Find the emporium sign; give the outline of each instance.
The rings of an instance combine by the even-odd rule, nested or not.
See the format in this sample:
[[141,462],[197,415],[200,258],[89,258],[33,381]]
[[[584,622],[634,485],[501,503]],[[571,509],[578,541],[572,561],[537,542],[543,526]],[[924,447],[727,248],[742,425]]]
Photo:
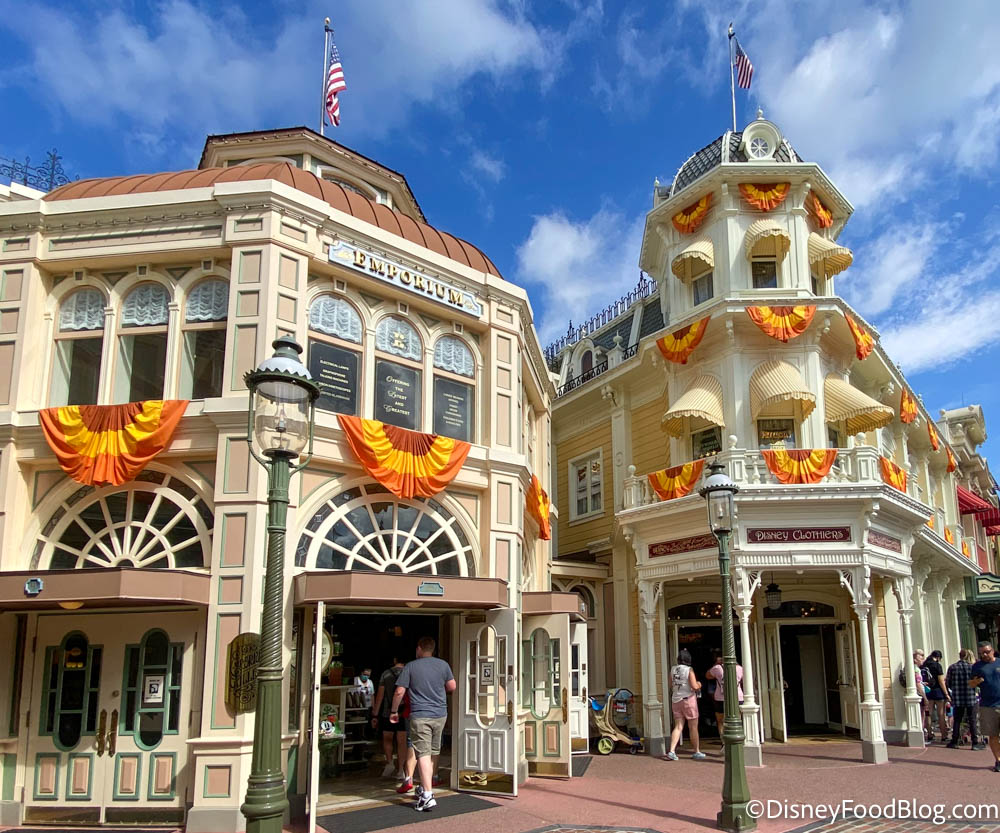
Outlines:
[[330,245],[329,260],[375,278],[454,309],[476,316],[483,315],[483,307],[473,293],[455,286],[443,280],[404,266],[385,257],[373,254],[339,240]]
[[834,527],[778,528],[747,528],[747,543],[757,544],[776,543],[842,543],[851,541],[851,528],[847,526]]

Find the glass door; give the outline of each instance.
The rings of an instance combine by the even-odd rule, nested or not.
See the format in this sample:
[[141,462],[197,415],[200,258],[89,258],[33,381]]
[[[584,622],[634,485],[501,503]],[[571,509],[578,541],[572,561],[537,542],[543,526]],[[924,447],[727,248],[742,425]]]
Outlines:
[[589,753],[589,694],[588,671],[588,635],[586,622],[575,622],[570,624],[571,636],[570,679],[570,727],[571,745],[573,753]]
[[776,622],[765,622],[764,625],[768,699],[771,735],[773,739],[779,742],[786,742],[787,736],[784,695],[784,684],[780,645],[780,625]]
[[838,667],[838,685],[840,696],[842,721],[845,728],[852,728],[860,731],[860,715],[855,643],[855,622],[837,625]]
[[570,665],[570,626],[568,613],[523,617],[521,704],[527,714],[524,723],[524,747],[530,773],[535,775],[571,777],[570,757],[571,749],[569,716],[570,710],[569,681],[566,676]]

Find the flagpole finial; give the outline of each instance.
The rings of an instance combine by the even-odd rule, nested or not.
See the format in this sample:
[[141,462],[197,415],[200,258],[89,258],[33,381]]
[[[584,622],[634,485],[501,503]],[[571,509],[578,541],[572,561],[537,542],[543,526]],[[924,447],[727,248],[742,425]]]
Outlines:
[[326,17],[324,22],[326,26],[329,26],[330,22],[331,22],[329,17]]
[[734,35],[734,29],[733,24],[734,23],[730,22],[728,30],[728,35],[731,39]]

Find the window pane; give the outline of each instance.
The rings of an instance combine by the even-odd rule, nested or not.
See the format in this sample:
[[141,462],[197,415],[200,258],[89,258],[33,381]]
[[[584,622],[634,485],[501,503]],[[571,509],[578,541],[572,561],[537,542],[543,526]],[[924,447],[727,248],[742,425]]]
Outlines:
[[97,400],[103,339],[99,337],[80,339],[64,339],[57,341],[51,395],[52,406],[82,404],[95,404]]
[[186,305],[185,321],[190,322],[218,321],[226,319],[228,311],[229,291],[229,286],[226,281],[216,280],[207,280],[197,285],[191,292]]
[[757,289],[768,288],[777,288],[777,280],[776,261],[768,259],[766,260],[752,260],[751,265],[753,287]]
[[393,317],[383,319],[377,326],[375,341],[378,350],[416,361],[422,361],[422,349],[419,337],[413,327],[405,320]]
[[95,289],[82,289],[71,294],[60,306],[59,321],[59,331],[102,330],[104,325],[105,300],[102,293]]
[[462,340],[453,336],[443,336],[435,343],[434,356],[434,367],[460,375],[473,377],[475,373],[475,365],[472,352]]
[[310,339],[308,343],[308,368],[321,393],[316,402],[316,408],[351,415],[358,415],[358,393],[360,386],[360,354],[320,340]]
[[708,429],[692,433],[692,459],[699,459],[715,455],[722,450],[721,439],[721,429],[717,427],[713,427]]
[[162,398],[163,394],[167,341],[167,333],[147,333],[121,337],[121,365],[117,376],[118,400],[131,402]]
[[713,276],[711,272],[697,279],[692,283],[693,293],[693,303],[696,306],[707,301],[713,297]]
[[168,300],[166,288],[159,284],[150,283],[141,285],[132,290],[125,299],[122,309],[122,326],[151,326],[166,325],[168,321]]
[[794,421],[790,419],[763,419],[758,421],[758,446],[763,449],[774,448],[791,449],[795,448],[795,430]]
[[421,371],[385,360],[376,360],[375,403],[374,418],[386,423],[413,430],[420,430],[421,391]]
[[434,416],[433,433],[470,442],[473,438],[474,400],[474,386],[443,378],[437,377],[434,381]]
[[189,399],[201,399],[221,395],[226,334],[224,329],[189,331],[185,333],[184,346],[184,370],[181,383],[181,397]]
[[362,329],[360,317],[352,305],[345,300],[328,295],[317,297],[310,307],[309,312],[309,328],[348,341],[360,344],[362,340]]

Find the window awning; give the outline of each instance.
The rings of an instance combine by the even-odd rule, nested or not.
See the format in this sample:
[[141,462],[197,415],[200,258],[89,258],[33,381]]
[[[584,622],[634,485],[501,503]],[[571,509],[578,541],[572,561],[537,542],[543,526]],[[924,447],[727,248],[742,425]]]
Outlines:
[[760,365],[751,376],[749,384],[750,402],[752,417],[756,419],[759,414],[770,406],[786,401],[795,400],[801,402],[803,419],[812,412],[816,403],[816,396],[808,390],[798,370],[791,364],[777,360],[771,360]]
[[780,260],[784,258],[790,247],[790,237],[788,231],[781,225],[773,219],[763,218],[752,223],[746,232],[744,244],[746,256],[748,260],[757,255],[774,255]]
[[893,409],[878,402],[832,373],[826,377],[824,385],[826,423],[846,422],[846,429],[849,434],[862,433],[882,427],[891,422],[895,415]]
[[684,282],[690,281],[694,276],[714,268],[714,250],[711,240],[704,238],[695,241],[690,244],[674,258],[671,264],[671,268],[676,277]]
[[722,391],[721,383],[715,377],[704,375],[697,378],[677,401],[670,407],[661,420],[661,429],[678,438],[684,431],[684,417],[700,418],[720,427],[724,426]]
[[997,508],[973,492],[959,485],[957,488],[957,495],[960,514],[971,514],[988,513],[993,511]]
[[[976,515],[976,521],[982,524],[985,528],[1000,527],[1000,508],[991,508],[990,512],[984,512]],[[996,533],[988,533],[991,534],[998,534]]]
[[853,254],[850,249],[840,246],[816,233],[811,231],[808,240],[808,255],[810,265],[819,264],[824,277],[831,277],[847,269],[853,263]]

